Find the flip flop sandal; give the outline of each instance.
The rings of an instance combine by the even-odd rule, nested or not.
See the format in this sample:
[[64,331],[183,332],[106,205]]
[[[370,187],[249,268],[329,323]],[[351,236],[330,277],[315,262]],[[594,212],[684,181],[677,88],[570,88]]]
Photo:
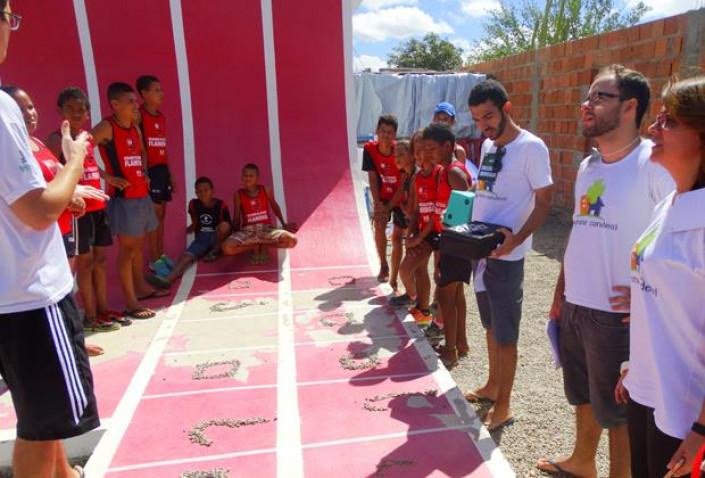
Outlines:
[[133,319],[142,320],[150,319],[156,316],[156,312],[148,308],[144,307],[140,307],[131,311],[127,310],[124,311],[124,315]]
[[385,266],[381,267],[380,271],[377,277],[377,281],[381,283],[385,283],[389,280],[390,272],[389,268],[388,266],[384,267]]
[[514,417],[509,417],[508,419],[504,420],[504,421],[494,425],[489,425],[485,424],[485,426],[489,432],[491,432],[499,430],[505,428],[505,427],[513,425],[515,421]]
[[493,399],[479,395],[473,392],[470,392],[464,395],[464,396],[467,401],[471,403],[478,403],[485,402],[494,403],[495,401]]
[[109,311],[97,314],[99,319],[108,320],[118,323],[122,327],[128,326],[132,324],[132,320],[126,317],[122,316],[122,314],[112,313]]
[[212,262],[216,260],[218,256],[219,255],[211,251],[204,257],[203,261],[207,263],[208,263]]
[[565,470],[556,462],[552,459],[547,459],[548,464],[554,468],[554,470],[549,470],[542,468],[537,465],[537,469],[542,472],[547,474],[554,475],[559,475],[572,478],[578,476],[574,474]]

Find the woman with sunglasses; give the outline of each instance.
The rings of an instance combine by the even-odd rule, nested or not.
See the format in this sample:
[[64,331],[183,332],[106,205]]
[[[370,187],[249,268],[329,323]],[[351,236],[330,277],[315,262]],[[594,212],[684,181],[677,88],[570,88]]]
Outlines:
[[615,392],[617,402],[628,403],[628,421],[631,443],[632,477],[663,477],[670,469],[673,477],[689,474],[695,454],[705,443],[705,75],[667,85],[663,93],[663,109],[648,130],[654,142],[651,159],[660,164],[670,173],[676,184],[676,190],[656,206],[650,223],[632,250],[630,361],[623,365],[624,372]]

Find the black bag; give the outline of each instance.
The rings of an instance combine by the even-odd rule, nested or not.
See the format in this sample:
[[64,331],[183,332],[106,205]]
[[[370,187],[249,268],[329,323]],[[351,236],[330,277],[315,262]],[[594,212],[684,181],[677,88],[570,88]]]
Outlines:
[[468,224],[463,224],[444,229],[441,234],[439,249],[441,253],[465,259],[478,260],[489,256],[492,251],[504,241],[504,235],[496,230],[505,226],[474,221]]

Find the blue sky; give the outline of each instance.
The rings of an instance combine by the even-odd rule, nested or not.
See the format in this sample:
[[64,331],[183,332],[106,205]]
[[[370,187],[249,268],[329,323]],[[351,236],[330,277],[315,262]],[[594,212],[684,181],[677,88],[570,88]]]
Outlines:
[[[482,26],[488,11],[498,6],[498,0],[362,0],[353,17],[355,71],[365,68],[376,70],[385,65],[388,53],[402,41],[412,38],[422,38],[426,33],[434,32],[463,48],[467,54],[474,41],[478,40],[483,34]],[[643,0],[652,10],[645,16],[644,21],[652,20],[681,13],[697,6],[705,6],[705,0]],[[616,0],[619,5],[623,1],[629,2],[637,0]]]

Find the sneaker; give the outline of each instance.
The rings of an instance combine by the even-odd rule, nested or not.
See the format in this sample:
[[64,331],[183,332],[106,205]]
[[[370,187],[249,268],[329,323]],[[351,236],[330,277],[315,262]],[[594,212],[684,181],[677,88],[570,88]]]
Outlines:
[[149,268],[158,276],[163,278],[169,275],[170,270],[167,264],[160,258],[156,261],[150,263]]
[[176,265],[174,261],[165,254],[162,254],[160,258],[161,261],[165,263],[170,270],[173,270],[175,266]]
[[429,340],[441,340],[444,336],[444,332],[442,328],[438,326],[437,322],[431,322],[431,324],[425,329],[424,333],[425,337]]
[[391,306],[399,307],[408,306],[414,304],[414,300],[406,293],[402,295],[390,298],[389,302]]
[[122,327],[117,323],[116,323],[111,320],[104,317],[99,317],[95,318],[88,318],[84,319],[84,331],[91,332],[107,332],[119,330]]
[[412,315],[417,325],[424,327],[430,325],[432,322],[432,317],[429,310],[422,310],[418,308],[413,308],[409,313]]

